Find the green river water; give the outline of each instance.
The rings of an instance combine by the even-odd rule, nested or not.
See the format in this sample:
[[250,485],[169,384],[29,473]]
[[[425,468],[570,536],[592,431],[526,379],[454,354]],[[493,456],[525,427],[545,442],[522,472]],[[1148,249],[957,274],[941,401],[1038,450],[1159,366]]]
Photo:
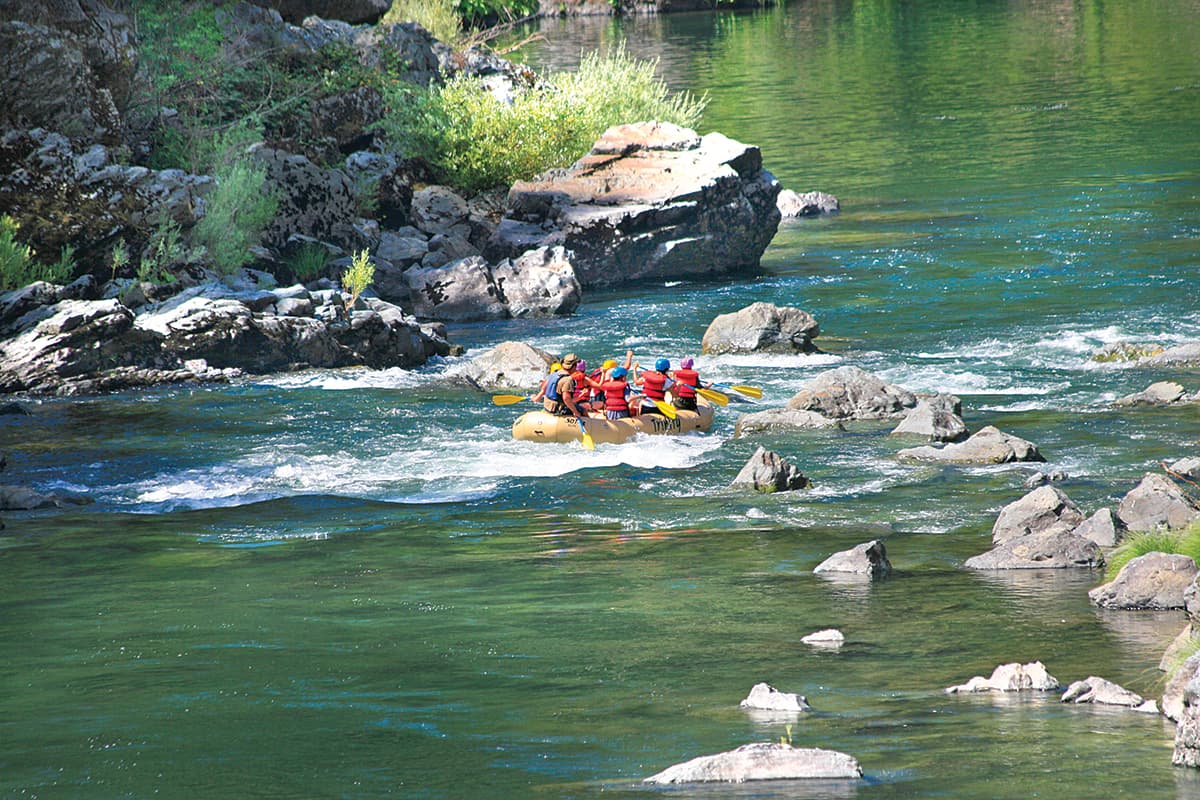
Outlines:
[[[501,408],[447,380],[460,358],[416,370],[317,372],[86,399],[31,401],[32,417],[0,417],[7,482],[87,493],[95,502],[79,509],[6,514],[0,551],[0,797],[693,798],[985,798],[1200,797],[1200,773],[1170,767],[1173,724],[1154,715],[1059,703],[1057,695],[947,696],[941,690],[1007,662],[1040,660],[1064,683],[1097,674],[1152,697],[1162,690],[1159,656],[1185,623],[1181,613],[1106,612],[1090,607],[1085,592],[1101,580],[1092,572],[975,573],[960,565],[986,548],[997,511],[1020,496],[1032,467],[942,468],[898,463],[888,425],[733,439],[738,414],[783,403],[807,380],[830,366],[857,364],[911,390],[956,392],[972,430],[989,423],[1037,443],[1085,513],[1114,503],[1162,460],[1200,453],[1200,412],[1190,409],[1114,410],[1111,400],[1167,377],[1200,391],[1200,370],[1154,371],[1090,362],[1089,352],[1117,339],[1169,343],[1200,338],[1200,6],[1195,2],[794,2],[758,12],[547,22],[525,59],[568,69],[584,50],[625,40],[631,53],[657,56],[671,85],[710,94],[704,128],[761,145],[767,166],[790,188],[838,194],[841,215],[783,224],[756,277],[717,283],[672,282],[589,296],[574,318],[461,327],[451,334],[472,353],[509,338],[597,360],[632,347],[643,361],[694,353],[711,317],[760,300],[803,307],[819,318],[825,355],[698,358],[706,377],[763,386],[766,405],[730,404],[709,434],[583,449],[512,442],[513,407]],[[862,782],[792,782],[665,790],[640,787],[640,779],[682,760],[784,735],[790,723],[793,744],[841,749],[861,761]],[[794,461],[816,484],[810,492],[752,497],[726,487],[759,443]],[[896,573],[876,584],[819,577],[811,569],[831,553],[877,537],[884,540]],[[747,714],[737,704],[759,680],[806,695],[815,710],[796,719]],[[800,637],[833,626],[847,635],[840,651],[813,650]]]

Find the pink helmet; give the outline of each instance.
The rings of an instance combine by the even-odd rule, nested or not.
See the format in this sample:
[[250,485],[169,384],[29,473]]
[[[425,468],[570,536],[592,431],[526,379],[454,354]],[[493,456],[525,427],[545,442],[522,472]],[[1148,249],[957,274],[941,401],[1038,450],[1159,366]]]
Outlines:
[[693,358],[689,357],[684,357],[680,363],[681,368],[686,369],[691,369],[694,364]]

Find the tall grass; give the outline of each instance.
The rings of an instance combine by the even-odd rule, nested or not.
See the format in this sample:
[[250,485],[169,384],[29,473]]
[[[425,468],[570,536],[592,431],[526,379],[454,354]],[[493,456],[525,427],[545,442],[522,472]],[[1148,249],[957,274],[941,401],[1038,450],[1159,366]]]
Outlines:
[[1173,531],[1159,530],[1147,532],[1130,533],[1121,544],[1108,554],[1105,580],[1110,581],[1114,579],[1124,565],[1135,558],[1154,552],[1186,555],[1200,566],[1200,521],[1181,531]]
[[45,281],[57,284],[66,283],[72,276],[75,268],[74,255],[75,249],[69,245],[64,246],[57,261],[47,264],[39,263],[36,259],[36,252],[28,245],[16,240],[20,225],[12,216],[5,214],[0,217],[0,292],[20,288],[37,281]]
[[388,114],[378,127],[391,148],[428,161],[441,181],[469,191],[477,191],[533,177],[549,168],[564,167],[586,154],[600,134],[614,124],[658,120],[694,128],[699,122],[708,99],[671,91],[655,74],[656,62],[631,59],[621,46],[604,55],[593,53],[584,58],[577,72],[556,74],[506,102],[497,98],[470,78],[455,78],[443,86],[425,90],[395,87],[388,94]]
[[391,7],[381,19],[381,23],[394,24],[411,21],[417,22],[438,39],[448,44],[454,45],[460,37],[462,28],[460,16],[454,0],[393,0]]

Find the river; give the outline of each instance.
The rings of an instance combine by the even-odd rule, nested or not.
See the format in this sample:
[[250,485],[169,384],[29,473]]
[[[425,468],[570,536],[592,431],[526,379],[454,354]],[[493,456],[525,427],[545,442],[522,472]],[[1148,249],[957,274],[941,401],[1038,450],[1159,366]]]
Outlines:
[[[671,85],[710,96],[704,127],[756,145],[786,187],[835,193],[844,210],[834,217],[783,223],[755,279],[660,284],[589,296],[574,318],[458,327],[451,336],[472,354],[508,338],[597,360],[633,347],[642,362],[694,353],[711,318],[759,300],[803,307],[821,322],[823,355],[698,358],[704,377],[764,387],[764,405],[730,404],[710,434],[583,449],[512,442],[514,411],[445,381],[461,358],[415,370],[311,372],[198,387],[32,403],[33,417],[0,417],[7,482],[88,493],[89,507],[7,515],[0,539],[0,797],[332,797],[485,798],[654,797],[638,781],[676,762],[764,739],[831,748],[855,755],[867,773],[858,784],[792,783],[667,792],[668,797],[855,798],[1200,797],[1200,775],[1170,767],[1173,725],[1158,716],[1058,703],[1056,695],[946,696],[941,690],[1007,662],[1040,660],[1064,683],[1097,674],[1151,697],[1161,692],[1160,654],[1185,623],[1182,613],[1100,612],[1085,597],[1101,576],[1091,572],[975,573],[960,565],[986,548],[997,511],[1020,496],[1032,466],[953,468],[898,463],[888,425],[733,439],[739,414],[782,403],[820,370],[853,363],[912,390],[958,393],[971,430],[990,424],[1037,443],[1085,514],[1114,503],[1160,462],[1200,451],[1200,415],[1192,408],[1114,410],[1112,400],[1168,377],[1200,391],[1200,371],[1158,372],[1090,361],[1093,349],[1121,339],[1167,344],[1200,337],[1200,11],[1190,0],[869,3],[816,0],[756,12],[548,22],[523,57],[536,65],[569,68],[584,50],[624,40],[631,53],[657,57]],[[760,443],[794,461],[815,483],[808,491],[756,497],[726,487]],[[885,541],[895,574],[876,584],[824,579],[811,569],[831,553],[877,537]],[[747,715],[737,704],[758,680],[807,696],[815,711],[793,720]],[[847,635],[841,650],[813,650],[800,637],[833,626]]]

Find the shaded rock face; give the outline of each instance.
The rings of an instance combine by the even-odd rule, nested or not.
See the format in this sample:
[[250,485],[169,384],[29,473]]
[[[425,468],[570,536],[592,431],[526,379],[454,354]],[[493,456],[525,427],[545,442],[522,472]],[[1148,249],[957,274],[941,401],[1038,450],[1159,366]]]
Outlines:
[[329,20],[339,20],[351,23],[376,23],[387,11],[391,5],[390,0],[254,0],[255,4],[276,10],[288,22],[298,24],[311,15]]
[[524,343],[511,341],[502,343],[473,358],[462,367],[462,374],[486,390],[505,389],[531,389],[539,386],[548,373],[548,368],[555,360],[553,354]]
[[897,458],[906,459],[971,464],[995,464],[1015,462],[1039,462],[1045,460],[1033,443],[1005,433],[992,426],[986,426],[963,442],[948,444],[941,448],[930,446],[903,449],[897,452]]
[[1052,691],[1061,687],[1060,682],[1049,674],[1042,662],[1037,661],[1025,664],[1013,663],[997,666],[990,677],[975,676],[965,684],[944,689],[946,693],[970,693],[988,691],[1000,691],[1007,692],[1031,690],[1036,691]]
[[965,560],[964,566],[971,569],[1038,569],[1093,568],[1103,565],[1104,559],[1096,543],[1070,532],[1052,531],[1045,533],[1034,533],[1010,539],[987,552]]
[[797,308],[783,307],[763,302],[757,302],[736,312],[720,315],[711,322],[702,339],[702,352],[708,354],[745,353],[754,352],[810,353],[818,350],[811,340],[819,335],[819,325],[810,313]]
[[966,438],[968,434],[967,426],[961,417],[961,400],[953,395],[937,395],[930,397],[920,397],[915,407],[907,413],[891,434],[916,436],[932,441],[955,442]]
[[80,142],[116,144],[120,141],[122,114],[129,98],[136,62],[130,18],[95,0],[11,0],[0,4],[0,125],[3,129],[42,128],[61,132]]
[[886,549],[882,541],[874,540],[860,544],[849,550],[839,552],[834,554],[814,568],[814,573],[848,573],[868,576],[873,579],[888,577],[891,572],[891,565],[886,556]]
[[801,194],[785,189],[780,191],[776,203],[783,219],[817,216],[836,213],[840,210],[840,204],[837,198],[827,193],[816,191]]
[[496,285],[507,305],[508,315],[515,318],[528,317],[563,316],[573,313],[578,307],[582,298],[582,290],[567,252],[560,246],[529,251],[514,259],[503,260],[491,269]]
[[275,191],[279,199],[279,206],[275,217],[263,233],[262,244],[281,250],[292,235],[303,235],[350,249],[366,246],[363,235],[355,228],[358,219],[354,185],[349,176],[341,170],[320,168],[306,157],[256,144],[250,151],[257,162],[266,168],[266,191]]
[[732,483],[732,487],[749,487],[761,493],[789,491],[806,488],[810,485],[809,480],[793,465],[776,453],[759,447],[740,471]]
[[802,712],[811,711],[811,707],[804,696],[793,693],[782,692],[767,683],[759,683],[753,686],[747,697],[740,702],[739,708],[778,711]]
[[507,209],[485,254],[494,259],[509,257],[539,246],[563,245],[576,253],[575,269],[583,288],[603,287],[636,281],[715,275],[757,269],[762,253],[774,235],[780,216],[774,202],[780,186],[762,167],[760,150],[715,133],[700,137],[695,132],[666,123],[643,123],[610,127],[596,143],[591,152],[568,169],[550,172],[533,182],[516,182],[509,192]]
[[735,424],[735,437],[775,430],[800,429],[810,429],[814,430],[829,429],[844,430],[842,423],[824,416],[814,411],[807,411],[788,409],[767,409],[769,410],[742,415]]
[[787,405],[788,409],[814,411],[833,419],[885,419],[902,415],[906,409],[916,407],[916,396],[901,387],[887,384],[876,376],[857,367],[845,366],[818,374],[790,399]]
[[992,540],[994,544],[1001,544],[1025,535],[1071,532],[1084,522],[1084,517],[1075,504],[1060,490],[1052,486],[1042,486],[1002,509],[993,527]]
[[1200,515],[1200,510],[1179,488],[1171,479],[1156,473],[1147,473],[1140,484],[1123,497],[1118,507],[1117,516],[1130,531],[1151,531],[1159,528],[1176,529],[1184,528]]
[[1187,683],[1182,693],[1179,711],[1176,717],[1177,723],[1172,760],[1172,765],[1196,768],[1200,768],[1200,677],[1193,677]]
[[644,784],[675,784],[699,782],[714,782],[737,783],[755,780],[808,779],[857,779],[863,775],[861,767],[853,757],[840,752],[815,748],[797,748],[781,743],[752,743],[724,753],[700,757],[671,767],[645,779]]
[[1183,555],[1152,552],[1130,560],[1118,573],[1113,581],[1095,588],[1087,593],[1091,602],[1103,608],[1126,609],[1153,609],[1160,610],[1185,608],[1185,592],[1196,577],[1198,570],[1191,558]]

